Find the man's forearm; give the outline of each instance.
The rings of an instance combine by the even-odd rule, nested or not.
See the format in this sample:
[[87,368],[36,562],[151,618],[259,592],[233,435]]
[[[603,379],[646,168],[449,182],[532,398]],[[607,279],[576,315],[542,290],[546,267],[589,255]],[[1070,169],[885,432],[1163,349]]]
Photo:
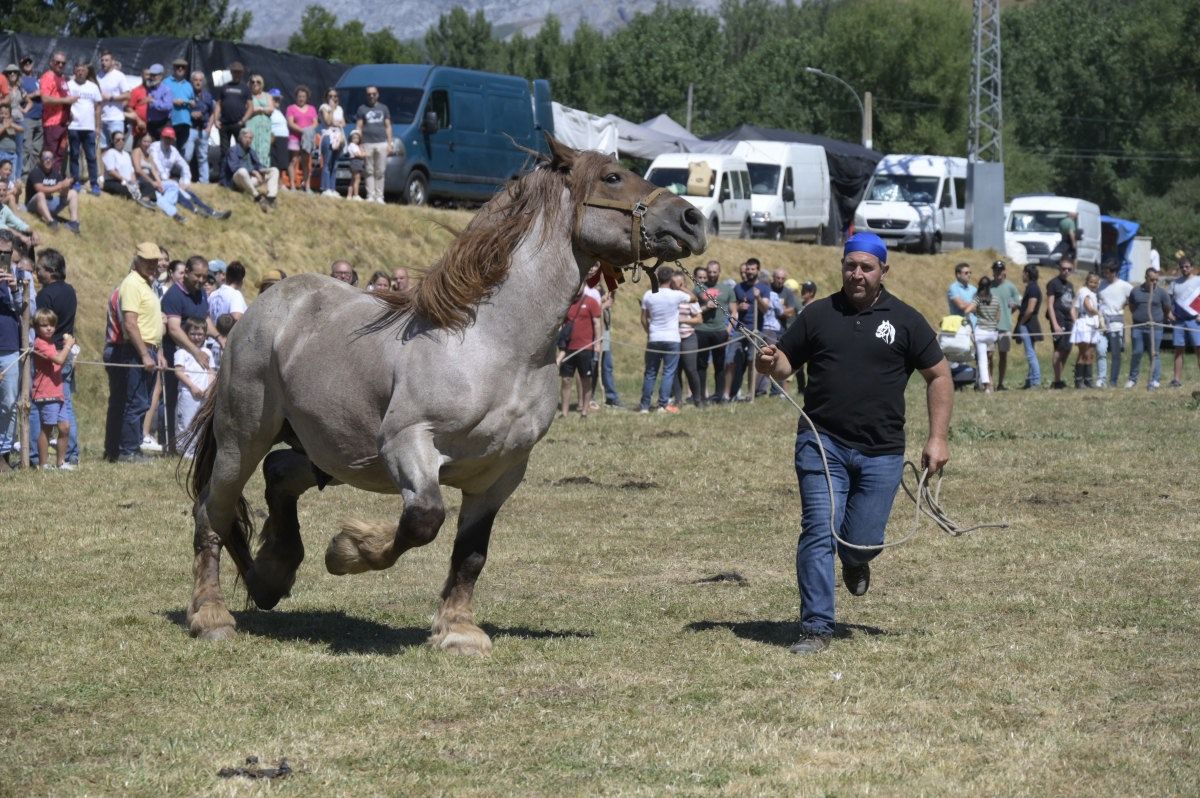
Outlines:
[[944,373],[940,373],[927,383],[927,399],[929,423],[929,437],[943,441],[948,439],[949,427],[953,404],[953,382],[947,367]]

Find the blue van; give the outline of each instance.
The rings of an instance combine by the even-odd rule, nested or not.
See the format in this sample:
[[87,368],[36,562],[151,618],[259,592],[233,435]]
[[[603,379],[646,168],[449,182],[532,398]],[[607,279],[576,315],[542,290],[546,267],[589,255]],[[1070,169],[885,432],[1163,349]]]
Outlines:
[[[407,204],[424,205],[432,199],[487,200],[507,181],[529,167],[529,157],[514,144],[546,153],[545,133],[554,134],[549,82],[544,80],[528,81],[523,78],[456,68],[425,65],[384,64],[351,67],[339,80],[336,87],[346,114],[347,134],[354,130],[356,112],[365,101],[367,87],[378,87],[380,101],[390,109],[396,153],[388,158],[385,177],[385,193],[400,196]],[[344,158],[338,169],[338,183],[349,182],[349,171]]]

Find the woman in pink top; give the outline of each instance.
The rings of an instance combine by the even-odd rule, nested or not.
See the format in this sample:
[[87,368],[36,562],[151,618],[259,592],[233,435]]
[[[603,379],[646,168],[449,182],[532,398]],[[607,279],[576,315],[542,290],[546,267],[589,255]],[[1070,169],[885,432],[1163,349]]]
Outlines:
[[285,113],[289,132],[288,143],[290,158],[288,169],[289,183],[293,189],[298,190],[302,187],[306,191],[311,191],[312,163],[312,153],[314,148],[318,114],[316,107],[309,103],[310,92],[306,85],[298,85],[295,90],[295,103],[288,106]]

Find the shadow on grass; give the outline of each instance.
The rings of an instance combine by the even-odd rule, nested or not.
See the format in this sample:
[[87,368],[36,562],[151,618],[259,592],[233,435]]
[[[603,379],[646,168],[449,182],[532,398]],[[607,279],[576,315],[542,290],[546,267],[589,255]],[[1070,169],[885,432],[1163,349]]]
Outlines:
[[[701,632],[719,628],[727,629],[740,638],[770,645],[789,647],[800,637],[798,620],[784,621],[699,621],[686,625],[686,631]],[[874,626],[837,623],[835,627],[834,638],[851,638],[859,634],[870,636],[887,636],[900,634],[895,631],[887,631]]]
[[[334,654],[381,654],[396,653],[424,644],[430,633],[429,627],[394,627],[369,619],[351,616],[340,610],[311,610],[284,612],[250,610],[233,613],[241,633],[283,641],[300,641],[326,645]],[[531,629],[526,627],[500,627],[485,623],[480,625],[491,638],[512,637],[530,640],[569,638],[590,638],[594,634],[584,631]],[[186,614],[182,609],[163,612],[162,616],[187,631]]]

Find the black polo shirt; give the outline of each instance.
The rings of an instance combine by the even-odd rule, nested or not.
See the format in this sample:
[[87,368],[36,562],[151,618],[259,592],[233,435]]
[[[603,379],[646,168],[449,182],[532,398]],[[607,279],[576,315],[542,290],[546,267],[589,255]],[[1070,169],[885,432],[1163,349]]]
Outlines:
[[[912,372],[937,365],[944,358],[932,328],[920,314],[884,289],[874,306],[858,312],[841,291],[810,304],[795,318],[777,344],[795,369],[807,362],[808,382],[805,391],[805,410],[818,429],[842,443],[868,456],[904,454],[905,389]],[[808,429],[802,418],[797,431]]]

